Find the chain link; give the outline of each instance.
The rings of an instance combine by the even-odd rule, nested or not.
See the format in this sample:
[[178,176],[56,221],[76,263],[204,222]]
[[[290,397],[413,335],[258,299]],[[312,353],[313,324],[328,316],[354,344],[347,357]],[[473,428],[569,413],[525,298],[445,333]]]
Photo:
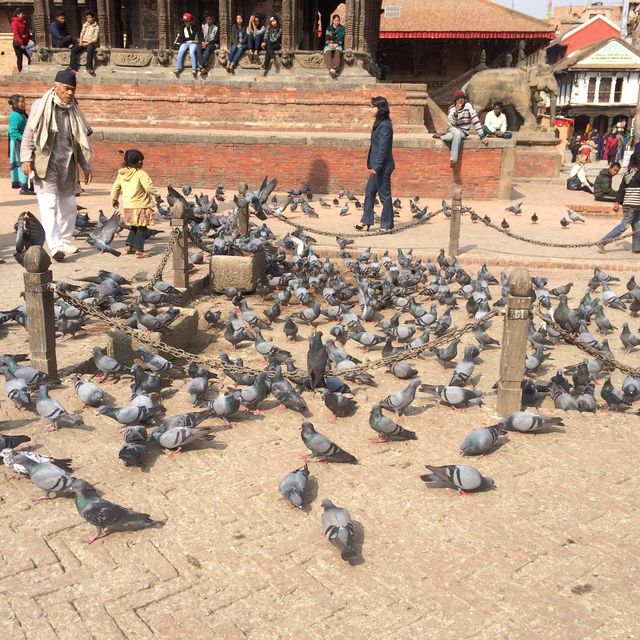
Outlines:
[[547,317],[539,307],[534,310],[537,316],[544,321],[546,325],[558,332],[565,341],[591,356],[600,360],[611,369],[616,369],[624,373],[636,376],[639,374],[639,371],[614,359],[603,352],[589,345],[581,340],[576,336],[566,331],[555,322]]
[[283,222],[300,230],[322,236],[346,238],[357,238],[396,234],[421,225],[427,222],[445,210],[440,208],[439,210],[431,212],[419,219],[414,220],[396,228],[388,230],[382,230],[353,233],[339,233],[328,231],[319,230],[319,229],[298,224],[282,214],[274,214],[275,218]]
[[604,246],[612,242],[628,238],[634,235],[633,231],[623,235],[607,240],[602,240],[590,242],[576,243],[554,243],[531,239],[513,233],[500,227],[480,216],[476,214],[478,220],[487,226],[513,239],[526,242],[534,245],[543,246],[554,248],[585,248],[600,245]]

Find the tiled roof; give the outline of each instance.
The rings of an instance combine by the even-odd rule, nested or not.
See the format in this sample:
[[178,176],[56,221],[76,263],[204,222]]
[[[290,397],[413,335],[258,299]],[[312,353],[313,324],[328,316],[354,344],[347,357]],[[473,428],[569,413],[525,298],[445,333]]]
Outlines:
[[544,33],[553,38],[554,28],[548,23],[495,3],[490,0],[384,0],[382,7],[400,7],[399,17],[381,16],[381,34],[399,32],[435,32],[506,33]]
[[[599,41],[586,46],[574,52],[569,56],[560,60],[552,66],[554,72],[558,73],[569,69],[606,46],[612,42],[617,42],[635,55],[640,56],[640,50],[619,37],[611,37],[604,40]],[[625,62],[621,65],[612,61],[611,65],[605,63],[593,66],[595,67],[607,68],[615,68],[619,67],[631,70],[639,68],[637,65]]]

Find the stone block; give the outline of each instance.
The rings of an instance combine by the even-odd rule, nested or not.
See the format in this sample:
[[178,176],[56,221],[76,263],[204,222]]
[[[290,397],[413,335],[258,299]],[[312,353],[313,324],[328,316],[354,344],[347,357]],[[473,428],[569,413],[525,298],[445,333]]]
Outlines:
[[235,288],[246,293],[254,291],[258,280],[265,276],[266,264],[266,254],[261,251],[250,256],[212,256],[210,271],[210,282],[214,291],[220,291],[226,288]]
[[[171,346],[181,349],[186,349],[194,342],[198,329],[199,315],[197,309],[183,307],[179,308],[180,314],[170,326],[170,330],[163,332],[149,332],[148,334],[151,339],[163,342]],[[134,350],[140,347],[147,349],[154,350],[149,346],[133,338],[132,345]]]

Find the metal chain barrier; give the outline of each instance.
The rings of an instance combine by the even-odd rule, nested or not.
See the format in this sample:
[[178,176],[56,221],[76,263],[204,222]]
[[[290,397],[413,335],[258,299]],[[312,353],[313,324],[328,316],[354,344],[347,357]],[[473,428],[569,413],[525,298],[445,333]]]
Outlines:
[[[219,358],[214,359],[200,355],[196,355],[151,338],[147,332],[124,325],[95,307],[78,300],[55,285],[52,285],[54,292],[61,298],[71,305],[81,310],[87,315],[100,319],[116,329],[146,344],[177,358],[215,369],[240,374],[259,374],[262,370],[250,367],[233,365],[224,362]],[[327,375],[338,376],[350,376],[383,367],[388,367],[398,362],[406,360],[449,343],[476,328],[502,312],[498,307],[478,320],[467,324],[460,328],[447,333],[431,342],[417,347],[407,348],[394,355],[368,362],[346,369],[333,369],[326,371]],[[283,370],[282,375],[286,378],[291,378],[295,376]],[[268,377],[275,377],[275,372],[268,372]]]
[[513,239],[526,242],[534,245],[543,246],[554,248],[582,248],[600,245],[604,246],[612,242],[628,238],[634,235],[633,231],[628,233],[608,240],[578,243],[555,243],[531,239],[515,234],[496,225],[477,214],[475,214],[478,220],[487,226]]
[[539,308],[535,308],[535,314],[549,326],[559,333],[565,341],[591,356],[600,360],[611,369],[616,369],[624,373],[631,375],[638,376],[639,370],[633,368],[618,361],[597,349],[589,345],[581,340],[576,336],[567,332],[555,322],[547,317]]
[[329,236],[327,237],[354,238],[370,237],[384,235],[396,234],[421,225],[427,222],[445,210],[440,208],[439,210],[431,212],[419,219],[410,221],[405,224],[393,229],[362,232],[356,233],[337,233],[329,231],[325,231],[310,227],[298,224],[282,214],[274,214],[275,218],[283,222],[300,230],[318,235]]

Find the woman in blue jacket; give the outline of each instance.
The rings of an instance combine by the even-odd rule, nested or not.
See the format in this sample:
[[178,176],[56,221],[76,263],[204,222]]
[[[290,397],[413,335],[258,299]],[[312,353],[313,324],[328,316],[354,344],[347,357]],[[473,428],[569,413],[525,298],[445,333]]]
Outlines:
[[374,222],[374,212],[373,205],[376,195],[379,196],[382,206],[380,229],[385,230],[391,230],[394,226],[393,211],[391,191],[391,175],[395,167],[392,151],[393,141],[393,130],[388,103],[385,97],[379,96],[371,99],[371,111],[375,118],[371,134],[371,139],[367,162],[369,176],[366,184],[362,218],[359,224],[355,226],[357,230],[369,229]]

